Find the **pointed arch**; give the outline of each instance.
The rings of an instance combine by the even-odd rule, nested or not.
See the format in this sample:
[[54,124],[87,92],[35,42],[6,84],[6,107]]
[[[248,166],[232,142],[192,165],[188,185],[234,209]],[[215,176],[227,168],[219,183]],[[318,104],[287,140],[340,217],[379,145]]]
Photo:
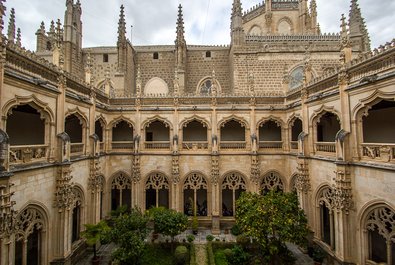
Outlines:
[[124,116],[125,115],[121,115],[117,117],[110,121],[107,128],[110,129],[111,129],[117,125],[119,123],[123,121],[124,121],[128,124],[130,128],[135,128],[135,126],[134,122],[130,119]]
[[169,177],[164,173],[160,171],[151,171],[146,177],[144,183],[145,199],[146,203],[145,204],[145,208],[148,209],[152,207],[158,207],[163,206],[161,207],[169,208],[170,202],[170,189],[171,185],[170,184]]
[[108,183],[110,187],[111,195],[111,210],[115,210],[122,206],[126,205],[128,210],[131,208],[132,203],[131,199],[132,193],[131,194],[132,186],[132,180],[130,176],[126,172],[122,170],[119,170],[114,173],[111,176]]
[[185,118],[180,124],[180,128],[184,128],[185,127],[191,122],[195,121],[199,122],[205,127],[209,129],[211,129],[210,122],[206,119],[197,115],[193,115],[192,117]]
[[45,102],[40,100],[38,97],[33,94],[29,96],[15,96],[15,98],[8,101],[3,107],[2,111],[8,115],[12,112],[12,109],[20,105],[23,105],[28,104],[39,112],[41,116],[41,119],[46,119],[48,123],[52,123],[55,121],[55,117],[54,113],[49,106],[49,104]]
[[73,115],[74,115],[79,119],[80,123],[83,127],[84,128],[88,127],[89,124],[87,116],[85,115],[81,109],[78,106],[74,108],[69,108],[67,112],[65,114],[65,119],[70,116]]
[[[210,95],[212,92],[213,80],[213,76],[205,76],[198,82],[196,90],[196,94],[199,95]],[[216,78],[214,78],[216,93],[219,94],[223,91],[219,82]]]
[[262,174],[260,180],[260,189],[262,194],[264,194],[268,192],[273,190],[276,191],[281,192],[285,191],[286,183],[285,179],[281,173],[280,173],[276,170],[269,170]]
[[290,18],[286,16],[278,20],[276,27],[277,29],[277,33],[280,34],[285,35],[289,35],[294,33],[294,24]]
[[221,128],[225,126],[225,124],[233,120],[234,121],[238,122],[241,126],[248,130],[250,127],[249,128],[249,124],[243,117],[239,117],[235,115],[230,115],[230,116],[222,118],[218,123],[218,128]]
[[395,92],[383,92],[379,90],[375,90],[373,93],[368,96],[364,98],[359,100],[359,103],[353,108],[352,113],[352,117],[356,120],[361,120],[363,116],[366,116],[368,112],[374,105],[383,100],[394,101],[395,101]]
[[144,95],[148,96],[151,95],[167,95],[169,92],[168,84],[162,79],[158,77],[153,77],[147,82],[144,88]]
[[202,173],[198,171],[192,171],[185,176],[182,183],[184,209],[184,213],[190,216],[194,215],[194,211],[198,216],[207,216],[209,211],[208,205],[210,205],[208,202],[209,198],[208,195],[208,189],[209,187],[207,177]]
[[221,201],[220,199],[221,205],[221,216],[234,216],[236,211],[236,200],[240,197],[241,193],[247,191],[247,177],[239,171],[230,171],[226,173],[221,177]]
[[95,122],[99,121],[104,129],[105,128],[106,128],[108,123],[107,122],[106,118],[102,115],[104,114],[100,114],[95,117]]
[[334,106],[330,106],[322,105],[318,110],[314,110],[313,114],[310,119],[310,124],[318,123],[320,121],[321,117],[327,113],[330,113],[336,116],[341,126],[341,122],[340,117],[341,117],[340,113]]
[[171,122],[166,118],[162,117],[158,115],[154,115],[156,116],[149,118],[143,122],[142,127],[140,128],[144,129],[148,128],[150,124],[156,121],[158,121],[162,123],[171,130],[173,130],[173,127]]
[[257,124],[257,130],[260,126],[261,127],[267,122],[272,121],[276,123],[278,127],[284,128],[285,123],[283,121],[281,118],[271,115],[269,117],[265,117],[260,119]]
[[255,24],[253,25],[252,25],[248,31],[248,34],[247,35],[257,36],[261,36],[263,32],[261,27],[259,25]]

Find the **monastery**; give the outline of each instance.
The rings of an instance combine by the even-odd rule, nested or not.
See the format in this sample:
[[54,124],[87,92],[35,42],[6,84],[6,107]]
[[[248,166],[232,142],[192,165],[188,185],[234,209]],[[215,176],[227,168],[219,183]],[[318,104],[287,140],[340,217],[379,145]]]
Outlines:
[[339,34],[322,34],[318,23],[316,0],[266,0],[244,13],[240,0],[234,0],[230,16],[231,43],[227,46],[189,45],[185,37],[182,6],[177,10],[175,45],[135,46],[126,37],[126,15],[121,5],[118,26],[118,38],[112,47],[82,48],[82,6],[79,0],[66,0],[64,21],[42,22],[37,31],[37,50],[33,52],[23,49],[21,42],[21,33],[16,24],[16,10],[8,8],[6,0],[0,1],[0,265],[75,264],[85,245],[79,234],[87,223],[96,223],[121,205],[138,206],[143,210],[158,206],[168,207],[191,215],[191,203],[197,205],[199,226],[208,228],[215,234],[234,225],[235,202],[242,191],[261,192],[271,190],[297,192],[301,207],[305,210],[313,238],[329,255],[329,264],[395,265],[395,39],[371,51],[368,32],[357,0],[350,0],[349,15],[340,19]]

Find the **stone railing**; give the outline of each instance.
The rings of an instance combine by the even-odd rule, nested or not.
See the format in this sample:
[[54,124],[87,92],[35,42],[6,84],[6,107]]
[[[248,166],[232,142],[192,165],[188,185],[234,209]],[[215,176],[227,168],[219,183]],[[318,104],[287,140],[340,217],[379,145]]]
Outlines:
[[113,151],[132,151],[134,148],[134,142],[132,141],[112,141],[112,143],[111,147]]
[[206,141],[191,141],[185,142],[185,140],[182,144],[182,149],[185,150],[204,150],[208,149],[208,142]]
[[153,141],[151,142],[145,142],[145,149],[165,150],[170,150],[170,142],[168,141]]
[[336,149],[335,142],[319,142],[315,143],[315,152],[333,153],[334,154],[336,153]]
[[244,141],[224,141],[220,143],[220,147],[222,150],[237,149],[239,150],[246,149],[246,142]]
[[84,144],[82,143],[71,143],[70,146],[70,154],[74,156],[77,155],[82,155],[84,150]]
[[259,148],[262,149],[270,150],[274,151],[283,150],[283,142],[281,141],[260,141],[259,144]]
[[298,141],[291,141],[290,144],[290,148],[292,151],[297,150],[298,150]]
[[47,161],[49,150],[48,145],[21,145],[19,146],[10,146],[10,150],[9,155],[10,164],[19,164],[28,163],[43,162]]
[[104,142],[100,142],[99,145],[99,150],[100,152],[104,152],[104,146],[105,146]]
[[384,162],[395,162],[395,144],[375,143],[363,143],[362,145],[361,143],[362,153],[362,157],[366,159],[379,160],[383,161]]
[[266,35],[262,36],[248,35],[246,37],[246,41],[249,42],[292,42],[323,41],[340,41],[340,35],[336,34],[326,34],[322,35]]

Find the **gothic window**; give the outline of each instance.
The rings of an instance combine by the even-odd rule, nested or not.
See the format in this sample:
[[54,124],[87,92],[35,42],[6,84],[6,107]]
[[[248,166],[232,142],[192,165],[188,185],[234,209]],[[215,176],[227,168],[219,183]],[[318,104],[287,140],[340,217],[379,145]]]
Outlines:
[[236,120],[232,119],[222,125],[220,131],[221,138],[221,142],[224,141],[245,141],[245,125]]
[[324,187],[319,194],[318,202],[319,206],[320,226],[320,236],[321,240],[333,249],[335,249],[335,229],[334,214],[333,207],[334,203],[333,200],[334,194],[333,190],[329,187]]
[[15,257],[15,264],[20,265],[24,264],[35,265],[44,264],[43,257],[43,238],[45,235],[45,225],[44,218],[41,212],[35,208],[31,207],[28,207],[18,214],[16,218]]
[[212,86],[212,80],[206,79],[208,80],[205,80],[202,84],[200,88],[200,94],[203,95],[209,95],[211,94]]
[[145,129],[145,141],[148,142],[167,142],[167,144],[170,140],[170,129],[167,123],[163,123],[165,122],[159,120],[155,120],[147,125]]
[[208,211],[207,204],[208,206],[207,199],[207,189],[208,187],[207,182],[203,175],[196,173],[189,174],[184,182],[183,188],[184,192],[184,213],[190,216],[193,216],[195,212],[197,216],[207,216]]
[[278,149],[282,150],[282,129],[281,124],[277,121],[273,120],[269,120],[259,125],[259,147],[262,148],[274,150],[272,149]]
[[297,118],[296,119],[295,118],[291,124],[291,141],[296,142],[298,141],[298,137],[299,135],[303,130],[303,125],[301,119]]
[[329,112],[327,112],[321,116],[317,121],[317,142],[335,142],[335,138],[337,133],[340,129],[341,128],[337,115],[334,114]]
[[72,143],[82,143],[83,141],[83,128],[80,119],[76,115],[72,114],[68,116],[67,116],[65,120],[65,132],[69,135],[71,144]]
[[160,173],[154,173],[150,174],[146,182],[145,188],[146,196],[146,209],[148,209],[152,207],[158,207],[162,206],[166,208],[169,208],[169,190],[170,186],[168,180],[165,175],[164,175]]
[[[363,143],[388,143],[392,144],[395,143],[395,124],[393,121],[393,117],[395,117],[395,102],[393,101],[382,100],[370,108],[362,120],[363,136]],[[378,127],[381,130],[377,130]]]
[[234,216],[236,208],[235,205],[236,201],[240,196],[243,191],[246,191],[246,184],[244,179],[242,175],[236,172],[237,173],[230,173],[226,174],[222,183],[222,216]]
[[46,49],[47,51],[51,51],[52,49],[52,45],[50,41],[47,41],[46,44]]
[[207,129],[206,124],[198,120],[194,120],[184,124],[183,129],[183,141],[186,142],[206,142],[207,140]]
[[304,68],[301,66],[299,66],[291,72],[290,76],[289,85],[289,89],[293,89],[297,88],[303,84],[304,74]]
[[272,190],[277,192],[281,192],[284,191],[284,185],[282,180],[280,176],[275,172],[269,172],[263,177],[261,182],[260,189],[262,194],[265,194]]
[[[17,106],[9,111],[6,124],[6,131],[9,137],[11,146],[16,145],[43,145],[45,142],[45,122],[41,116],[38,110],[34,108],[31,105],[27,104]],[[27,135],[26,132],[30,132]]]
[[95,126],[95,134],[99,137],[99,141],[102,142],[103,142],[103,138],[104,124],[101,119],[97,120],[96,119]]
[[123,120],[122,120],[117,123],[114,126],[112,130],[112,141],[119,142],[126,141],[130,142],[133,141],[133,129],[132,125],[127,122]]
[[387,207],[383,206],[374,209],[368,214],[365,223],[365,229],[367,230],[368,242],[368,259],[376,263],[395,264],[395,212]]
[[121,172],[119,172],[114,178],[112,181],[111,186],[111,210],[115,210],[119,208],[121,206],[126,205],[128,210],[130,210],[131,206],[131,180],[125,173]]
[[82,209],[82,193],[79,188],[73,188],[74,198],[74,202],[72,214],[72,234],[71,238],[73,243],[79,240],[80,239],[81,223],[81,219],[82,212],[81,207]]

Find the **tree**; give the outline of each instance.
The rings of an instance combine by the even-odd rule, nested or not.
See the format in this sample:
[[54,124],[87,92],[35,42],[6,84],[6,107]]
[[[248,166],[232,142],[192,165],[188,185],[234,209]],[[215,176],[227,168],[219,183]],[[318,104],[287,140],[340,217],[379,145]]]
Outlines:
[[87,228],[81,234],[81,236],[85,238],[88,245],[93,247],[94,254],[93,261],[97,260],[97,258],[96,243],[104,237],[106,233],[108,233],[110,229],[105,221],[100,221],[99,223],[95,224],[85,224],[85,228]]
[[305,245],[307,240],[308,231],[306,218],[303,210],[299,208],[297,197],[294,193],[285,193],[272,191],[264,195],[249,193],[243,193],[236,203],[236,221],[245,235],[254,237],[261,248],[264,261],[268,264],[285,264],[282,255],[287,249],[285,242],[290,242],[301,245]]
[[188,225],[188,217],[184,214],[171,209],[163,209],[159,211],[154,211],[153,217],[154,221],[154,230],[159,233],[171,237],[172,250],[173,252],[174,237],[183,232],[187,229]]
[[109,239],[115,243],[118,247],[114,253],[113,252],[113,257],[118,260],[123,264],[139,264],[142,255],[146,246],[144,241],[147,237],[148,233],[147,223],[149,219],[137,208],[133,208],[129,214],[125,214],[118,216],[115,220],[114,225],[108,235]]

